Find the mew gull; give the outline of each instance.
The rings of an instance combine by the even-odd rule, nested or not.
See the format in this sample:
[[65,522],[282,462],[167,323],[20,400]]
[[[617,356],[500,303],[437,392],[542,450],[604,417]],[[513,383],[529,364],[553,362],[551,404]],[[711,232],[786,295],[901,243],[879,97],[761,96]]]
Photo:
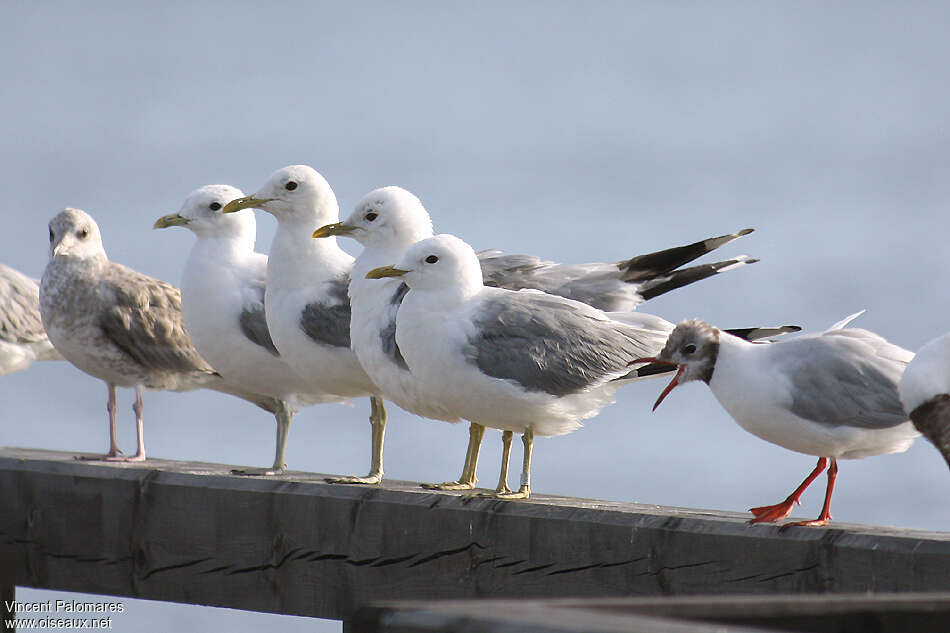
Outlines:
[[899,389],[902,403],[914,425],[940,452],[950,467],[950,332],[926,343],[917,353],[904,372]]
[[678,324],[658,356],[639,360],[679,365],[676,375],[656,401],[654,410],[676,386],[695,379],[706,382],[720,403],[742,428],[759,437],[790,450],[819,457],[817,465],[799,487],[781,503],[750,509],[754,516],[750,523],[775,522],[788,516],[806,488],[828,466],[828,480],[823,508],[818,519],[788,525],[824,526],[831,519],[830,504],[838,469],[837,459],[850,459],[905,451],[918,435],[901,407],[897,385],[913,354],[864,329],[835,327],[824,332],[763,345],[749,343],[695,319]]
[[[349,292],[352,308],[351,336],[353,348],[364,368],[386,397],[400,406],[424,416],[439,418],[438,412],[428,416],[426,398],[418,396],[416,384],[395,342],[396,313],[408,287],[399,279],[370,280],[365,277],[368,270],[398,261],[413,243],[434,235],[431,218],[419,199],[401,187],[390,186],[371,191],[358,202],[353,212],[345,221],[322,226],[313,233],[313,237],[350,236],[365,247],[355,262]],[[534,289],[578,300],[605,311],[630,311],[643,301],[690,283],[755,261],[743,256],[724,261],[676,270],[681,266],[751,231],[746,229],[735,233],[636,257],[621,262],[572,265],[555,264],[530,255],[507,255],[495,250],[477,253],[485,285],[515,290]],[[472,422],[464,475],[455,481],[425,486],[439,489],[471,489],[477,481],[475,470],[484,427]],[[660,327],[672,330],[673,325],[663,321]],[[507,446],[511,435],[502,437]]]
[[[197,352],[191,343],[182,319],[179,292],[175,287],[108,260],[97,224],[89,215],[79,209],[67,208],[54,217],[49,224],[50,258],[39,287],[42,321],[52,343],[63,356],[79,369],[107,383],[110,432],[110,450],[103,458],[112,461],[141,461],[145,459],[143,412],[143,388],[182,391],[205,387],[240,396],[271,411],[277,410],[275,400],[248,394],[226,383]],[[123,457],[116,441],[115,408],[115,386],[136,387],[136,399],[133,408],[136,417],[137,451],[133,457]]]
[[266,322],[264,300],[267,256],[254,251],[256,232],[255,214],[250,210],[224,215],[220,210],[231,200],[245,196],[240,190],[226,185],[208,185],[195,190],[188,196],[179,212],[161,217],[154,223],[154,228],[181,226],[193,231],[197,239],[185,264],[181,282],[182,308],[185,324],[197,350],[230,384],[239,385],[248,391],[275,398],[278,404],[275,460],[271,469],[237,470],[237,474],[273,474],[286,469],[285,450],[291,422],[297,408],[323,401],[320,397],[307,394],[307,383],[283,361],[271,338]]
[[[478,257],[468,244],[451,235],[436,235],[412,245],[396,266],[377,267],[366,274],[370,279],[401,278],[409,288],[396,315],[395,341],[415,383],[409,410],[431,418],[453,422],[463,419],[488,427],[522,434],[524,453],[520,490],[513,492],[507,487],[507,463],[511,433],[505,433],[500,479],[494,495],[500,498],[527,498],[530,494],[530,465],[534,437],[570,433],[612,401],[622,379],[629,377],[628,363],[647,350],[659,350],[669,330],[636,328],[584,303],[533,290],[516,291],[485,286]],[[463,477],[471,477],[472,457],[470,450]],[[645,323],[659,318],[640,315]]]
[[56,351],[50,342],[43,327],[40,312],[38,282],[5,265],[0,264],[0,376],[26,369],[35,360],[62,360],[62,356]]
[[267,326],[282,359],[305,380],[308,393],[322,395],[329,401],[340,401],[368,395],[371,399],[372,448],[370,473],[365,477],[332,478],[335,482],[376,484],[383,478],[383,444],[386,419],[385,408],[378,389],[364,371],[350,345],[350,307],[347,290],[354,259],[337,246],[335,240],[313,240],[310,235],[319,226],[340,220],[337,200],[327,181],[315,170],[306,165],[294,165],[277,170],[256,194],[231,201],[221,210],[226,214],[248,208],[259,208],[276,216],[278,226],[270,250],[267,268],[265,299]]

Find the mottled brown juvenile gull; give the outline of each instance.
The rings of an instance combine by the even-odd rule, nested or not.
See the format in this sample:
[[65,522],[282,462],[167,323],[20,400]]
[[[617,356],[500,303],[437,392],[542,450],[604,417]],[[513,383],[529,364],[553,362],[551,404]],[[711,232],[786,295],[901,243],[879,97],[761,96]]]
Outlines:
[[[400,279],[366,279],[366,273],[371,269],[398,261],[412,244],[433,235],[432,220],[419,199],[401,187],[390,186],[371,191],[362,198],[346,221],[322,226],[313,233],[314,238],[352,237],[365,246],[354,265],[349,294],[352,305],[351,334],[352,346],[363,367],[387,398],[404,408],[425,415],[426,399],[417,394],[417,382],[409,371],[395,339],[396,314],[408,288]],[[512,290],[533,289],[577,300],[606,311],[630,311],[644,301],[696,281],[755,262],[743,255],[728,260],[686,268],[679,267],[752,231],[746,230],[638,256],[615,263],[557,264],[532,255],[506,254],[494,250],[477,253],[484,285]],[[475,486],[478,455],[485,428],[473,422],[462,477],[455,481],[425,485],[437,489],[469,489]],[[671,330],[673,325],[659,319],[650,326]],[[636,315],[628,318],[648,320],[650,315]],[[509,433],[502,438],[506,445],[512,440]]]
[[[273,412],[277,410],[275,399],[253,395],[227,384],[198,353],[192,344],[182,319],[180,293],[175,287],[108,260],[97,224],[89,215],[79,209],[67,208],[52,219],[49,225],[50,258],[40,285],[40,304],[43,324],[55,348],[77,368],[107,383],[110,433],[110,448],[104,459],[112,461],[141,461],[145,459],[142,391],[146,388],[179,391],[208,388],[239,396]],[[123,457],[117,444],[115,429],[115,386],[135,387],[136,399],[133,408],[136,417],[137,451],[133,457]]]
[[272,469],[240,469],[237,474],[273,474],[285,470],[285,453],[290,424],[297,408],[324,401],[321,396],[307,393],[307,382],[285,362],[274,344],[267,325],[264,302],[267,256],[254,251],[256,232],[255,212],[246,210],[224,215],[221,210],[229,201],[245,196],[240,190],[227,185],[208,185],[193,191],[186,199],[180,211],[157,219],[153,228],[181,226],[193,232],[197,239],[185,264],[181,281],[182,304],[184,319],[192,340],[199,352],[230,383],[278,400],[276,452]]
[[0,376],[26,369],[35,360],[62,360],[62,356],[54,349],[47,336],[42,324],[39,303],[39,287],[37,281],[7,266],[0,264]]

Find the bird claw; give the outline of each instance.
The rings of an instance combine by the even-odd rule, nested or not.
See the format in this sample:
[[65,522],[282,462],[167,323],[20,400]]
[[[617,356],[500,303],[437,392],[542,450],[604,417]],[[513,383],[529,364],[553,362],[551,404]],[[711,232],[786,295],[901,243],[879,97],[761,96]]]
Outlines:
[[752,508],[748,510],[756,516],[748,521],[750,525],[758,523],[768,523],[777,521],[786,518],[791,512],[794,506],[795,500],[787,500],[783,502],[775,505]]
[[446,482],[433,484],[424,483],[419,485],[423,488],[430,490],[442,490],[446,491],[465,490],[471,490],[475,488],[475,482],[469,482],[454,481],[450,482]]
[[325,480],[327,483],[340,484],[351,484],[374,485],[380,484],[383,478],[382,473],[373,473],[366,476],[350,476],[326,477]]
[[233,469],[229,472],[233,475],[242,476],[275,476],[285,473],[284,469],[266,468],[249,468],[247,469]]

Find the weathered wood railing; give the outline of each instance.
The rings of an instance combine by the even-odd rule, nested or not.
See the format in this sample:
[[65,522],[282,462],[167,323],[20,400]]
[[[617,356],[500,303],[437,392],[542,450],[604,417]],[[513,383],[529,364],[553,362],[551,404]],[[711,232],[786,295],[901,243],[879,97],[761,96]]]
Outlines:
[[741,515],[538,495],[528,502],[507,502],[426,491],[411,483],[389,481],[379,488],[326,484],[322,475],[294,472],[274,478],[233,477],[223,465],[155,460],[139,465],[76,462],[68,453],[0,447],[0,593],[7,596],[15,585],[132,597],[337,619],[351,618],[360,607],[383,600],[415,600],[740,594],[950,591],[950,534],[838,524],[825,529],[748,526]]

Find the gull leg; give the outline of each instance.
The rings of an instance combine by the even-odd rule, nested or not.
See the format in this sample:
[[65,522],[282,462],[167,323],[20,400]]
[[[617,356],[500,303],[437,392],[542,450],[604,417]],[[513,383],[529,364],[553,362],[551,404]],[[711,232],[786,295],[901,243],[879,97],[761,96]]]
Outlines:
[[470,437],[462,473],[459,479],[455,481],[436,484],[421,484],[422,488],[437,490],[469,490],[474,488],[477,481],[476,473],[480,447],[485,431],[485,426],[472,422],[470,426]]
[[255,476],[268,476],[280,474],[286,469],[285,455],[290,426],[296,412],[285,400],[276,400],[277,406],[275,416],[277,426],[276,433],[276,445],[274,465],[270,468],[231,469],[231,473],[236,475]]
[[494,497],[500,494],[511,494],[512,492],[508,486],[507,481],[509,462],[513,433],[506,430],[502,434],[503,450],[501,460],[501,467],[498,485],[493,493],[479,493],[471,496],[482,497]]
[[105,456],[106,461],[137,462],[144,462],[146,459],[146,454],[144,440],[144,429],[143,412],[144,408],[143,395],[144,387],[141,385],[136,385],[136,398],[132,408],[136,418],[137,448],[136,454],[131,457],[117,456]]
[[117,443],[116,430],[116,400],[115,385],[111,383],[107,383],[108,398],[107,401],[107,410],[109,418],[110,448],[107,454],[100,456],[75,456],[75,459],[82,460],[100,460],[114,458],[118,458],[122,453]]
[[[749,510],[756,516],[748,522],[752,524],[763,522],[774,522],[785,518],[790,514],[795,504],[800,503],[799,499],[805,490],[826,468],[828,461],[826,457],[820,457],[814,470],[806,478],[783,502],[770,506],[755,507]],[[837,472],[836,460],[832,459],[832,468]]]
[[835,458],[831,458],[831,462],[827,475],[828,480],[826,490],[825,500],[820,514],[817,519],[808,521],[793,522],[782,526],[782,529],[792,526],[802,526],[819,527],[827,525],[831,519],[830,510],[831,500],[838,471],[837,462]]
[[330,483],[359,484],[378,484],[382,481],[384,473],[383,466],[383,452],[385,429],[387,421],[387,415],[383,399],[376,396],[371,396],[371,412],[370,421],[372,428],[372,445],[371,468],[369,474],[364,477],[355,476],[335,477],[329,477],[325,480]]
[[493,495],[500,499],[528,499],[530,496],[530,475],[531,459],[533,444],[533,430],[529,427],[522,436],[524,448],[523,465],[520,489],[516,492],[500,492]]

